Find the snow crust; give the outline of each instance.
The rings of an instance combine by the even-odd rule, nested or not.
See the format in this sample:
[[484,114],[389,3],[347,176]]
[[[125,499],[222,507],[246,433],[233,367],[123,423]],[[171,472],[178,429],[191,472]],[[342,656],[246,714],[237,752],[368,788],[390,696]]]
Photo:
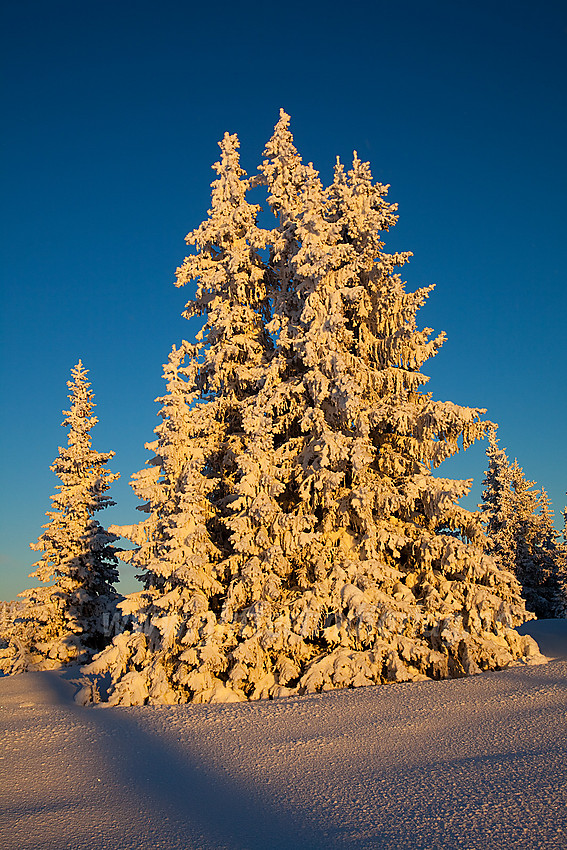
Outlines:
[[552,660],[546,665],[518,667],[459,680],[426,681],[334,691],[284,699],[220,705],[159,705],[82,708],[73,703],[77,668],[0,678],[0,727],[1,832],[4,850],[158,850],[238,850],[346,848],[468,848],[564,848],[567,844],[566,768],[567,744],[567,621],[534,621],[523,626]]

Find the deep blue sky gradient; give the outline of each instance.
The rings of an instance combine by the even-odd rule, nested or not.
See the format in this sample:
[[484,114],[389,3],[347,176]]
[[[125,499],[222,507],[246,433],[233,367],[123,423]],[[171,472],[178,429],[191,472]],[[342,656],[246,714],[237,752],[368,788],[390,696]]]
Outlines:
[[[409,288],[437,283],[419,321],[449,335],[443,350],[425,368],[435,398],[488,408],[488,417],[500,424],[500,443],[550,494],[558,514],[566,501],[566,294],[567,6],[562,2],[409,0],[360,2],[208,3],[102,0],[89,4],[68,0],[23,0],[5,5],[0,23],[3,72],[3,137],[1,425],[2,452],[0,598],[9,599],[26,587],[34,556],[27,544],[37,539],[57,480],[48,469],[67,434],[60,428],[70,368],[81,358],[90,371],[100,422],[93,432],[95,449],[117,451],[111,467],[123,476],[112,492],[119,505],[98,517],[105,524],[138,521],[128,480],[148,459],[144,447],[157,423],[155,397],[162,393],[161,367],[172,345],[197,329],[179,316],[190,293],[172,286],[175,268],[185,256],[184,236],[206,216],[217,145],[225,130],[239,134],[243,167],[254,173],[282,105],[290,115],[298,151],[329,180],[337,153],[348,165],[353,149],[371,162],[375,178],[391,184],[390,199],[399,203],[400,222],[387,238],[386,249],[414,251],[414,259],[405,270]],[[478,503],[486,461],[482,444],[442,466],[439,475],[476,479],[469,506]],[[125,566],[126,589],[135,586]]]

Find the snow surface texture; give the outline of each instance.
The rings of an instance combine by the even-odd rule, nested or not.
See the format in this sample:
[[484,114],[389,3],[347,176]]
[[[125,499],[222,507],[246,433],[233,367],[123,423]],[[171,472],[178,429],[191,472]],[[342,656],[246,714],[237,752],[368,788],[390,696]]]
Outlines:
[[345,848],[466,848],[564,848],[567,844],[566,767],[567,745],[567,621],[530,622],[521,627],[537,639],[543,652],[557,660],[545,665],[514,668],[464,679],[379,686],[239,704],[82,708],[73,703],[73,671],[32,673],[0,679],[2,847],[6,850],[240,850]]

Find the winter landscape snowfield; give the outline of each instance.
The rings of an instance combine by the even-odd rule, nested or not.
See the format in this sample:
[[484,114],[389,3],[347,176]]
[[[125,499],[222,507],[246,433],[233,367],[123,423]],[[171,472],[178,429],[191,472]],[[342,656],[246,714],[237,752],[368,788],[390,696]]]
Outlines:
[[149,850],[155,848],[198,850],[263,850],[267,848],[510,848],[564,848],[567,844],[567,720],[567,621],[532,621],[520,629],[535,637],[550,663],[536,666],[520,666],[464,679],[385,685],[249,703],[201,705],[82,708],[74,704],[76,667],[60,672],[32,672],[0,679],[0,719],[2,726],[2,847],[6,850]]

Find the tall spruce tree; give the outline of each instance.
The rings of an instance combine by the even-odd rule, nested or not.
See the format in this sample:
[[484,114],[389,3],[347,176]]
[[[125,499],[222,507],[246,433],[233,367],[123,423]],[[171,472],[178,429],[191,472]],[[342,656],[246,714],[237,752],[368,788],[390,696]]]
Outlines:
[[[168,391],[160,400],[162,422],[156,430],[157,440],[147,446],[155,455],[148,468],[134,476],[133,489],[145,502],[146,520],[138,525],[113,528],[139,547],[123,556],[140,570],[145,591],[127,598],[121,609],[135,622],[134,631],[117,637],[112,646],[87,669],[94,675],[110,671],[112,682],[108,698],[111,703],[168,702],[186,701],[191,695],[200,701],[238,699],[217,674],[223,672],[228,651],[234,646],[230,628],[219,617],[231,567],[231,549],[223,519],[234,496],[232,481],[238,473],[237,457],[242,454],[242,409],[244,400],[257,391],[274,346],[265,326],[270,312],[266,281],[266,266],[261,255],[269,235],[256,225],[259,208],[245,200],[249,183],[239,161],[237,136],[227,134],[219,144],[222,158],[213,167],[217,172],[208,219],[185,238],[197,250],[177,269],[177,286],[197,279],[196,295],[186,304],[184,316],[206,316],[196,344],[174,347],[164,371]],[[97,696],[88,682],[78,700],[87,701]]]
[[233,580],[226,595],[234,618],[241,622],[240,641],[230,660],[227,680],[247,696],[258,697],[391,680],[459,675],[506,664],[521,650],[509,627],[523,618],[517,583],[482,554],[483,535],[478,517],[456,504],[471,484],[434,478],[432,471],[441,461],[484,434],[490,423],[480,423],[482,411],[434,401],[418,390],[428,380],[419,369],[444,341],[416,328],[415,315],[431,289],[408,294],[396,270],[407,261],[409,254],[386,255],[379,235],[396,222],[395,206],[385,203],[387,187],[373,185],[369,167],[356,158],[348,175],[338,162],[332,187],[325,191],[313,166],[304,167],[300,184],[286,194],[280,186],[281,175],[300,172],[299,160],[292,150],[283,114],[262,166],[271,205],[280,216],[272,267],[275,277],[282,255],[287,257],[286,289],[293,297],[275,300],[271,328],[278,332],[274,356],[260,392],[248,402],[244,422],[247,433],[246,470],[236,484],[241,512],[231,522],[233,547],[242,553],[244,577]]
[[487,535],[486,551],[498,557],[505,569],[514,573],[521,585],[527,609],[535,613],[538,618],[563,617],[567,608],[565,592],[565,550],[559,539],[560,533],[554,528],[554,517],[549,498],[544,489],[536,490],[534,481],[527,480],[516,459],[510,464],[504,450],[499,447],[495,432],[491,430],[487,454],[489,465],[484,481],[483,502],[481,506],[484,516]]
[[[112,679],[106,698],[113,703],[243,700],[383,682],[465,675],[539,657],[536,644],[513,629],[528,618],[515,577],[485,553],[481,517],[458,504],[472,482],[438,478],[433,473],[442,461],[485,435],[491,424],[481,420],[485,411],[436,401],[422,389],[428,380],[420,368],[440,348],[445,335],[417,329],[416,314],[433,287],[408,293],[398,271],[411,254],[386,254],[381,235],[397,222],[396,206],[386,201],[388,187],[373,183],[370,168],[355,155],[350,171],[337,162],[333,183],[325,189],[314,166],[302,164],[289,129],[289,117],[282,111],[256,178],[246,181],[238,163],[236,137],[225,135],[209,219],[187,238],[197,249],[178,271],[178,284],[197,278],[197,292],[185,312],[207,316],[196,346],[183,345],[189,361],[184,374],[182,416],[174,473],[167,491],[175,494],[173,505],[160,490],[167,479],[168,429],[158,430],[154,470],[142,473],[135,483],[153,526],[121,531],[139,545],[130,560],[145,569],[145,591],[125,602],[136,623],[133,633],[121,636],[84,671],[90,678],[79,699],[94,699],[99,679],[109,670]],[[264,184],[276,224],[269,233],[257,227],[257,209],[244,200],[247,188]],[[198,518],[182,541],[170,544],[171,532],[191,510]],[[199,555],[199,577],[188,582],[182,577]],[[185,545],[199,527],[199,546]]]
[[90,432],[98,420],[92,414],[94,403],[86,370],[81,361],[71,370],[72,380],[68,381],[70,405],[62,425],[69,428],[68,445],[60,448],[51,469],[61,481],[55,495],[51,496],[52,508],[47,514],[49,521],[32,549],[43,553],[30,577],[45,583],[18,594],[25,601],[16,613],[8,644],[0,658],[0,664],[5,672],[21,672],[27,669],[46,669],[83,660],[102,649],[108,641],[109,628],[118,596],[113,584],[118,580],[117,560],[113,544],[118,538],[101,526],[94,516],[99,511],[115,503],[106,495],[111,483],[120,476],[105,469],[114,452],[101,453],[93,450]]

